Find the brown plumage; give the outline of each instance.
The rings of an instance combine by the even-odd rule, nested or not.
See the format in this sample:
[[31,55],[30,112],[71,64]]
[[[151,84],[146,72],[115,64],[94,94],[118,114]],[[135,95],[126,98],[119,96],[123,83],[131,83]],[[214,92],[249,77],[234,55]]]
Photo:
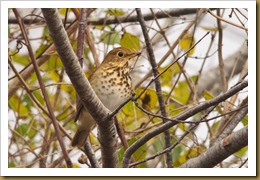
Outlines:
[[[119,47],[112,50],[108,53],[104,60],[98,68],[92,74],[89,79],[91,85],[97,95],[103,104],[111,111],[115,110],[119,106],[124,102],[131,96],[132,90],[131,77],[130,79],[129,73],[135,57],[141,54],[140,52],[134,52],[127,48],[123,47]],[[75,121],[78,117],[79,126],[76,132],[72,141],[72,146],[76,146],[80,147],[84,145],[87,139],[90,132],[95,125],[95,121],[90,114],[87,109],[82,106],[84,105],[79,105]]]

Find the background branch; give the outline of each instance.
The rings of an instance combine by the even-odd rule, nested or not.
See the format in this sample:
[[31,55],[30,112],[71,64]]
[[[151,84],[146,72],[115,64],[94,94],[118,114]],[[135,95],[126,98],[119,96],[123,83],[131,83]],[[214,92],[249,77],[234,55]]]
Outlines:
[[[89,24],[96,25],[106,25],[122,23],[137,22],[138,22],[137,16],[124,17],[123,15],[123,17],[119,17],[113,18],[115,17],[109,18],[90,18],[88,22]],[[182,9],[173,9],[169,11],[161,11],[155,14],[155,16],[159,19],[173,17],[177,17],[191,14],[195,14],[197,10],[197,8],[184,8]],[[24,19],[24,23],[26,24],[39,23],[43,23],[43,20],[41,19],[36,19],[32,21],[31,19]],[[153,20],[154,16],[151,14],[149,13],[144,15],[144,21]],[[8,20],[9,24],[17,24],[17,20],[12,18],[9,18]],[[71,23],[73,20],[68,19],[67,22],[67,23]],[[216,9],[214,8],[210,9],[212,10]]]
[[46,105],[52,121],[55,131],[57,137],[65,160],[67,165],[67,167],[71,168],[72,166],[72,164],[67,151],[63,142],[60,129],[57,121],[53,112],[49,97],[44,85],[40,72],[35,59],[34,54],[31,47],[30,42],[27,35],[26,30],[19,14],[17,10],[14,8],[13,10],[17,19],[18,19],[19,25],[23,35],[32,63],[36,73],[39,84],[40,85],[43,96],[46,102]]
[[215,166],[219,163],[221,162],[228,157],[242,148],[248,145],[248,128],[247,126],[230,135],[225,138],[220,142],[215,144],[213,147],[209,148],[206,152],[199,156],[195,158],[188,160],[187,162],[180,166],[180,168],[211,168]]
[[[155,77],[156,77],[160,74],[159,73],[157,69],[155,57],[153,51],[150,40],[150,38],[147,31],[145,23],[144,18],[140,9],[138,7],[136,10],[138,18],[139,21],[142,28],[143,33],[145,40],[147,50],[150,63],[152,67],[153,75]],[[159,103],[160,109],[162,116],[166,117],[167,116],[165,107],[165,103],[162,95],[162,91],[160,82],[158,78],[156,78],[154,82],[155,83],[156,93],[157,94]],[[167,148],[171,146],[171,139],[169,130],[167,130],[164,132],[165,148]],[[167,152],[166,155],[166,163],[168,168],[172,167],[172,157],[170,152]],[[162,119],[164,123],[167,122],[165,119]]]

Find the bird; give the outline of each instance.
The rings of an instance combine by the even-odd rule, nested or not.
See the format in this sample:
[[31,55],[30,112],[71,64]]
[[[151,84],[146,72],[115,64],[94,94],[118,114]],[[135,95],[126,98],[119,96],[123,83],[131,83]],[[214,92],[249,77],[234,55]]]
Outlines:
[[[89,81],[93,89],[100,100],[104,105],[107,108],[112,112],[128,99],[131,97],[133,91],[132,80],[130,76],[131,71],[136,57],[141,55],[141,52],[137,52],[133,51],[128,48],[124,47],[119,47],[113,49],[107,54],[102,62],[93,73],[89,76]],[[91,130],[95,127],[96,123],[94,119],[89,112],[83,105],[82,103],[79,103],[76,114],[75,121],[78,121],[78,127],[76,132],[72,140],[71,145],[75,147],[76,146],[80,148],[85,144]]]

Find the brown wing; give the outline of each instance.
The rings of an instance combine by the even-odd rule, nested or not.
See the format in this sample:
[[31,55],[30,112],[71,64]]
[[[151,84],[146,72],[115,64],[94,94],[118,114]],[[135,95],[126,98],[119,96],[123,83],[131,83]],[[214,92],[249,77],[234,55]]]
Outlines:
[[75,123],[79,118],[82,108],[84,108],[83,103],[82,105],[81,100],[77,105],[77,110],[74,121]]

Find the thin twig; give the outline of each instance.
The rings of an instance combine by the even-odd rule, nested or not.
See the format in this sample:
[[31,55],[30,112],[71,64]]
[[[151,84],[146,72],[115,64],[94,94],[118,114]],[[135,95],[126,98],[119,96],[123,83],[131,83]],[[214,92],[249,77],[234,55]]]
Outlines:
[[[227,99],[237,93],[243,89],[248,86],[248,81],[246,80],[231,88],[225,93],[222,94],[210,100],[200,104],[192,108],[191,108],[175,117],[177,119],[187,119],[192,116],[199,112],[200,112],[210,107],[210,106],[214,106]],[[179,123],[178,122],[170,121],[169,121],[162,125],[146,134],[139,139],[130,146],[126,151],[124,155],[123,160],[122,166],[124,167],[128,167],[129,165],[130,158],[135,151],[141,146],[143,145],[152,138]]]
[[57,122],[53,111],[51,105],[50,100],[47,93],[46,89],[45,89],[43,81],[37,64],[34,55],[30,42],[27,35],[26,30],[23,23],[21,18],[17,10],[14,7],[13,11],[19,23],[20,28],[22,32],[25,42],[27,46],[28,51],[33,65],[34,66],[38,81],[41,87],[42,92],[45,100],[46,102],[47,108],[51,117],[51,119],[53,123],[58,140],[59,143],[62,150],[67,167],[71,168],[72,167],[72,163],[68,155],[68,153],[62,140],[61,132],[59,126]]
[[[224,69],[225,69],[222,53],[222,49],[223,43],[222,44],[223,36],[223,31],[221,26],[221,22],[220,19],[217,19],[217,23],[219,35],[218,42],[218,57],[219,63],[220,77],[222,82],[223,88],[223,92],[226,92],[227,90],[227,82],[225,73]],[[217,9],[217,15],[220,16],[220,9]]]
[[234,26],[242,29],[246,31],[248,31],[248,28],[242,26],[234,23],[222,18],[222,17],[219,16],[214,14],[209,8],[208,11],[211,15],[220,20]]
[[[145,41],[148,54],[149,60],[151,64],[153,72],[153,76],[156,77],[159,75],[159,72],[158,72],[155,58],[151,44],[149,35],[147,31],[145,23],[141,10],[138,8],[136,8],[136,10],[139,22],[142,29]],[[166,112],[164,98],[163,100],[161,85],[160,81],[156,78],[154,82],[155,82],[156,93],[158,98],[161,114],[166,117],[167,116]],[[171,145],[171,138],[169,130],[166,130],[164,133],[165,147],[166,148],[170,147]],[[171,153],[166,153],[166,163],[168,168],[174,167],[173,166]],[[162,119],[165,124],[166,120],[164,118]]]
[[78,17],[79,24],[78,33],[77,44],[77,48],[76,53],[81,66],[82,68],[83,62],[83,52],[84,46],[85,32],[87,19],[86,18],[87,10],[86,8],[82,8],[79,16]]
[[[36,57],[38,66],[40,66],[45,62],[46,62],[51,54],[53,54],[53,52],[55,49],[55,47],[53,43],[49,45],[48,46],[41,54]],[[12,97],[19,87],[20,87],[21,83],[19,80],[14,79],[13,81],[9,82],[8,97],[9,100]],[[27,80],[33,73],[35,71],[33,66],[31,63],[28,65],[22,70],[19,73],[24,80]],[[75,32],[75,31],[78,26],[76,21],[75,20],[67,30],[67,34],[70,35]]]
[[[162,63],[166,62],[165,61],[176,47],[179,43],[179,40],[183,38],[189,29],[193,26],[196,21],[194,20],[193,22],[192,20],[182,32],[177,39],[172,45],[166,53],[162,58],[157,64],[157,67],[160,67]],[[153,71],[149,71],[140,81],[136,83],[135,88],[140,86],[145,80],[151,76],[152,72]],[[198,18],[202,16],[204,14],[205,10],[206,9],[201,9],[198,14]],[[188,50],[187,52],[189,52]]]
[[198,44],[210,33],[208,32],[200,39],[192,46],[191,47],[190,49],[185,52],[179,57],[174,61],[167,66],[164,70],[151,80],[141,93],[135,98],[136,100],[141,97],[141,96],[152,83],[153,82],[157,79],[164,73],[174,64],[177,62],[183,57],[187,54]]
[[184,138],[198,126],[203,119],[205,119],[209,114],[211,112],[215,109],[216,106],[215,106],[211,108],[197,121],[195,122],[194,123],[192,126],[190,126],[188,130],[186,130],[184,134],[179,138],[178,139],[174,144],[160,152],[156,153],[156,154],[142,160],[131,164],[128,166],[130,167],[146,162],[149,160],[153,159],[165,153],[173,151],[171,150],[176,147],[183,139]]
[[91,142],[90,144],[89,140],[87,140],[84,146],[84,152],[87,156],[92,167],[93,168],[100,168],[100,165],[91,146]]

